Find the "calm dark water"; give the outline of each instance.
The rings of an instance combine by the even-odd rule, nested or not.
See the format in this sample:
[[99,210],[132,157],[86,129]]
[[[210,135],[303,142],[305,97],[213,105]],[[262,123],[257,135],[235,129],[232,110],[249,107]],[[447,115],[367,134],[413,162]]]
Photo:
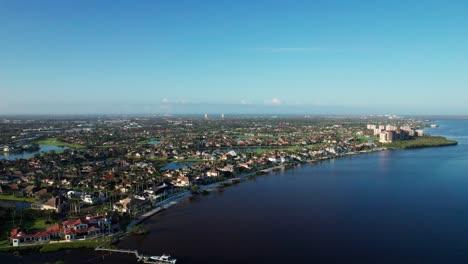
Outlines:
[[22,201],[16,201],[4,200],[0,200],[0,208],[4,208],[2,209],[9,208],[15,208],[16,210],[20,210],[27,209],[31,208],[31,203]]
[[181,169],[185,167],[190,167],[195,165],[199,163],[197,162],[171,162],[166,165],[167,166],[160,168],[163,170],[177,170]]
[[5,159],[9,160],[22,159],[27,159],[32,157],[36,154],[46,153],[51,151],[60,152],[64,151],[68,147],[51,146],[47,145],[39,145],[40,149],[37,151],[28,152],[14,153],[0,153],[0,160]]
[[[120,243],[118,247],[137,249],[142,252],[152,254],[170,253],[178,258],[178,263],[395,263],[468,263],[468,121],[440,121],[440,128],[432,129],[430,133],[448,136],[459,141],[459,146],[413,150],[379,152],[306,165],[260,177],[209,195],[185,201],[149,219],[145,224],[152,232],[145,236],[128,238]],[[66,263],[80,263],[93,257],[90,251],[70,251],[69,254],[57,253],[41,256],[41,263],[55,259],[65,259]],[[134,257],[116,254],[93,263],[136,263]],[[40,261],[32,256],[25,256],[20,260],[25,263]]]

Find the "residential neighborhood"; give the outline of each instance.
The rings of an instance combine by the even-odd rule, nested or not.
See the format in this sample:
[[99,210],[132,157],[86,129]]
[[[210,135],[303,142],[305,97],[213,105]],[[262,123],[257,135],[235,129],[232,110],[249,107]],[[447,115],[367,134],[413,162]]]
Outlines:
[[[427,125],[420,121],[390,116],[347,118],[301,117],[267,118],[223,117],[218,118],[188,117],[91,117],[76,119],[5,119],[0,125],[0,145],[4,152],[0,164],[0,198],[7,201],[12,199],[26,203],[26,209],[42,213],[36,220],[23,218],[22,214],[10,209],[2,209],[2,233],[12,246],[28,244],[87,239],[124,232],[131,221],[150,211],[168,199],[204,186],[279,166],[286,166],[307,162],[312,162],[365,152],[381,150],[388,143],[424,135],[422,129]],[[49,151],[12,153],[12,149],[18,150],[18,145],[25,146],[34,145],[41,149],[54,148]],[[42,221],[39,228],[21,223]]]

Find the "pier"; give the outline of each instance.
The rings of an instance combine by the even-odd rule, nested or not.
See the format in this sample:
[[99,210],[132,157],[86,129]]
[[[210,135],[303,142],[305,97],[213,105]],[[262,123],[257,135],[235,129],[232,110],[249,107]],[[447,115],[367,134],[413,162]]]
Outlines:
[[100,251],[114,253],[133,254],[136,258],[138,262],[141,262],[149,264],[169,263],[171,262],[168,262],[153,260],[150,258],[150,256],[140,254],[137,250],[123,249],[115,249],[105,248],[101,246],[99,246],[95,248],[96,251]]

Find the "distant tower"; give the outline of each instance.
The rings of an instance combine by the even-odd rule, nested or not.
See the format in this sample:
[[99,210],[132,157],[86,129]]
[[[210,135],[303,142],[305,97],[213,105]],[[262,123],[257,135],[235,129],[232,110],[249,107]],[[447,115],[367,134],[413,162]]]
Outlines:
[[208,120],[208,114],[205,114],[205,120]]
[[224,119],[224,114],[221,114],[221,119],[225,120]]

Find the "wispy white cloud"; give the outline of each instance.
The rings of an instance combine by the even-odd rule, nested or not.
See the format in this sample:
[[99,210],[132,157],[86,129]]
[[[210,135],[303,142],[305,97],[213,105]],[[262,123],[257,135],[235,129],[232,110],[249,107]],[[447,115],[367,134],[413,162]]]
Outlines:
[[281,104],[281,100],[277,98],[274,98],[270,100],[266,100],[263,102],[267,105],[279,105]]
[[300,52],[317,52],[324,51],[327,49],[320,47],[261,47],[263,48],[259,48],[255,49],[257,50],[265,52],[277,53]]
[[173,105],[188,104],[192,102],[185,98],[178,98],[174,100],[171,100],[166,97],[161,100],[161,102],[162,104],[167,105]]

